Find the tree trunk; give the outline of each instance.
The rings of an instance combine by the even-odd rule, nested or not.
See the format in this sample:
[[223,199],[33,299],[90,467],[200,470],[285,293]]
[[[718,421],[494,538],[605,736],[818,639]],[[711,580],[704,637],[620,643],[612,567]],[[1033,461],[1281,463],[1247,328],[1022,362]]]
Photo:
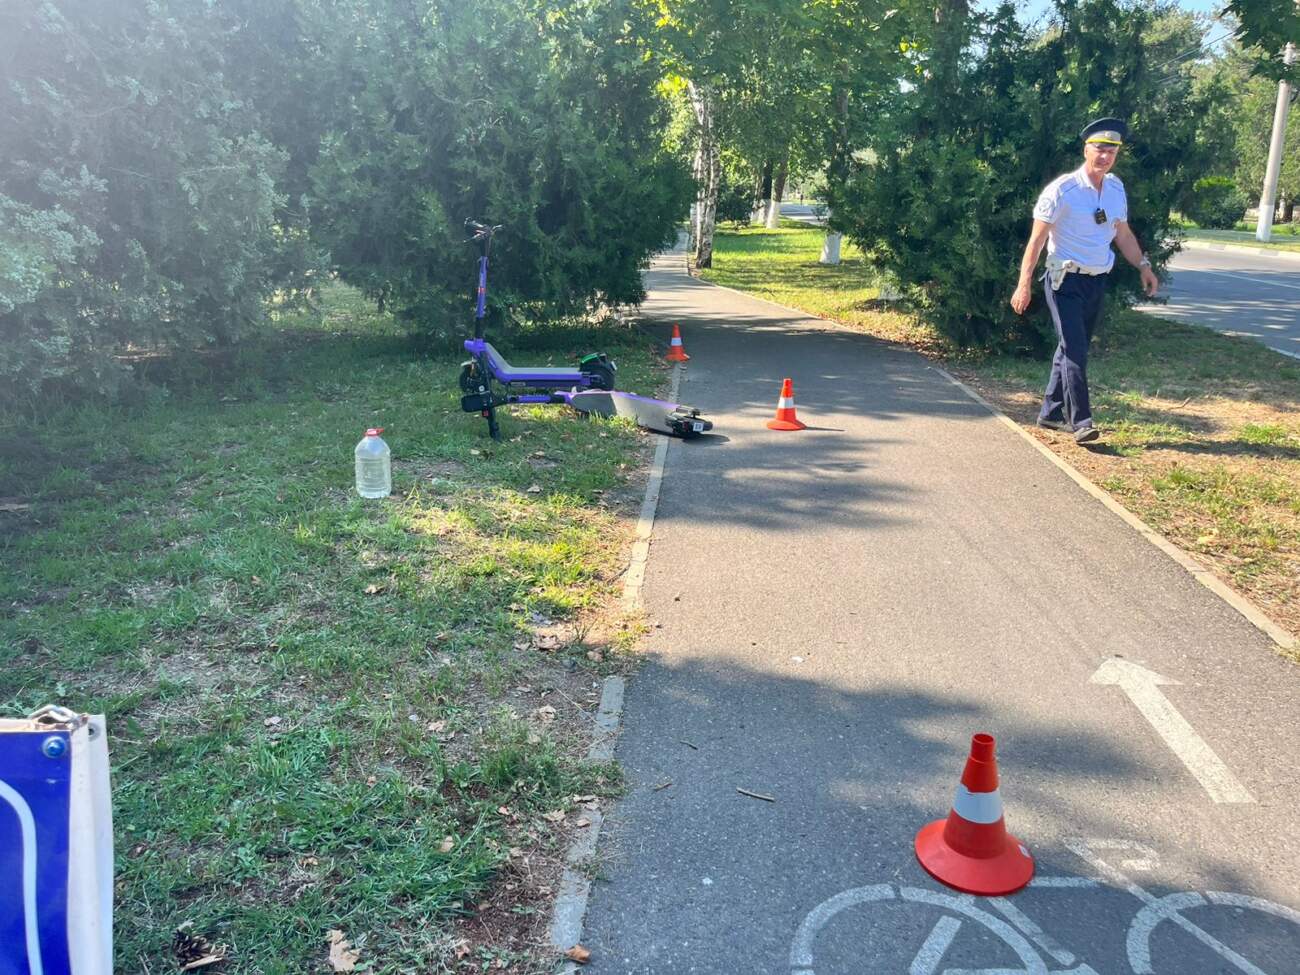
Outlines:
[[695,160],[695,172],[697,184],[697,219],[694,260],[696,268],[711,267],[712,255],[721,167],[720,154],[715,126],[715,95],[710,85],[688,82],[688,92],[697,121],[697,150]]
[[[844,180],[847,175],[849,154],[848,145],[848,123],[849,95],[847,85],[841,85],[836,94],[836,107],[839,121],[836,144],[832,154],[828,176],[831,183]],[[839,265],[840,255],[842,234],[829,231],[824,241],[819,263],[826,265]],[[826,212],[826,222],[829,227],[831,218],[829,207]]]
[[768,229],[777,229],[779,220],[780,206],[782,201],[788,173],[788,161],[783,159],[776,172],[773,182],[772,190],[766,216],[765,224]]
[[751,211],[751,222],[761,225],[765,224],[767,211],[767,202],[770,197],[773,177],[773,163],[768,159],[763,165],[759,173]]
[[1282,222],[1290,223],[1294,220],[1295,201],[1290,198],[1286,198],[1283,207]]

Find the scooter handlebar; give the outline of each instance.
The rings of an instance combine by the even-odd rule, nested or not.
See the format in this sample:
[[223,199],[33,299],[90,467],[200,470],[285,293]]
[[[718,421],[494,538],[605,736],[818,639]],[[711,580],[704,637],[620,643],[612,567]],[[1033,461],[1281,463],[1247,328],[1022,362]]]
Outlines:
[[503,229],[503,225],[489,225],[481,223],[470,218],[466,218],[464,226],[472,235],[471,239],[477,241],[485,239],[489,239],[497,232]]

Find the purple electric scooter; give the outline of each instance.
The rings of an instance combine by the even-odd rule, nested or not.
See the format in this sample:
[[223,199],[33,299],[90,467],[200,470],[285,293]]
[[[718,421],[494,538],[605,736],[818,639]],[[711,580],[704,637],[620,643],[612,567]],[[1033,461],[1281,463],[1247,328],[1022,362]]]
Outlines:
[[[490,437],[500,439],[496,407],[513,403],[567,404],[579,412],[604,416],[626,416],[645,428],[689,439],[713,428],[711,421],[701,418],[699,409],[614,390],[617,365],[601,352],[583,356],[576,368],[518,367],[511,364],[483,337],[486,302],[488,259],[492,238],[502,227],[465,220],[473,241],[480,244],[474,338],[464,341],[464,348],[474,357],[462,364],[459,382],[463,393],[461,404],[465,412],[479,412],[487,421]],[[502,393],[492,391],[493,380],[505,388]]]

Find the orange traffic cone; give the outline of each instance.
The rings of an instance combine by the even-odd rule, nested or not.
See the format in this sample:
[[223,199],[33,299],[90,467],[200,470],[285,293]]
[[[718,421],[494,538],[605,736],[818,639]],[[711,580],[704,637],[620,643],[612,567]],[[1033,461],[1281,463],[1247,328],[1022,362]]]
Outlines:
[[1034,861],[1025,847],[1006,830],[998,784],[994,737],[987,734],[974,734],[971,749],[949,816],[926,825],[915,837],[915,850],[922,867],[936,879],[963,892],[986,896],[998,896],[1016,891],[1028,884],[1034,872]]
[[766,425],[769,429],[793,431],[806,429],[806,425],[797,419],[794,402],[792,380],[785,377],[774,419],[768,421]]
[[666,357],[666,361],[677,362],[683,362],[688,361],[690,357],[685,353],[680,332],[679,326],[674,323],[670,343],[670,347]]

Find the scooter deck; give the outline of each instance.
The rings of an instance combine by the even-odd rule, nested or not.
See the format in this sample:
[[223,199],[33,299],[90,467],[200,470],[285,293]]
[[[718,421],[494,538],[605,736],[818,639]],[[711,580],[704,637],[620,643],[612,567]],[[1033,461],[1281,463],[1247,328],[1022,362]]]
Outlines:
[[585,379],[580,369],[561,367],[517,367],[512,365],[489,343],[484,342],[484,347],[491,370],[498,381],[504,384],[519,384],[545,386],[556,386],[570,384],[581,384]]
[[712,422],[701,417],[699,409],[619,391],[582,391],[563,394],[570,405],[579,412],[609,417],[618,416],[629,418],[644,428],[689,439],[713,428]]

